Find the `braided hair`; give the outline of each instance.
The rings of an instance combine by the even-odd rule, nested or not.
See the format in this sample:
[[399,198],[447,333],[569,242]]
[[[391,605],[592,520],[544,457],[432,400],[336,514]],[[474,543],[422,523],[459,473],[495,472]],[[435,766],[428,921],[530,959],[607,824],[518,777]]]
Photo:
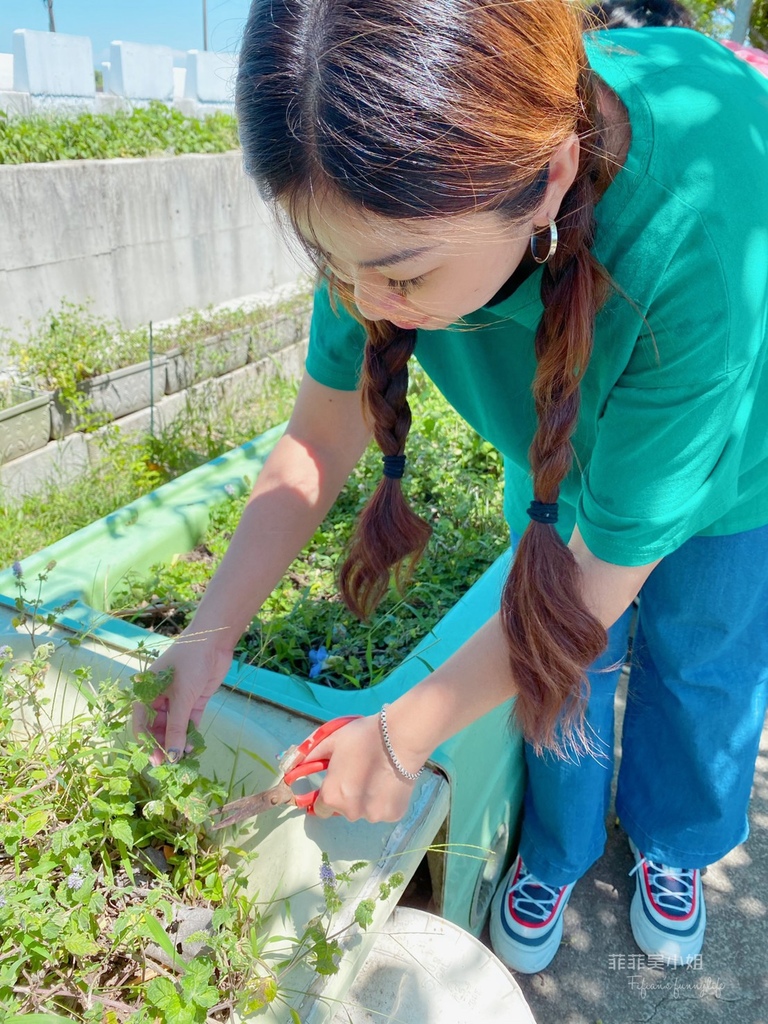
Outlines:
[[[595,81],[583,50],[583,9],[565,0],[254,0],[245,36],[238,79],[237,106],[246,168],[266,198],[293,211],[328,192],[368,214],[411,221],[488,210],[513,223],[528,219],[539,209],[548,183],[548,163],[559,146],[577,132],[580,142],[579,171],[557,214],[560,243],[542,276],[543,315],[535,337],[537,370],[532,389],[539,423],[529,451],[536,500],[553,503],[572,464],[571,438],[579,414],[579,386],[591,354],[595,315],[606,295],[606,274],[593,256],[594,207],[611,173],[601,147]],[[532,522],[522,538],[503,594],[501,614],[516,691],[515,717],[533,745],[556,748],[582,734],[585,670],[607,643],[605,631],[583,602],[577,563],[551,524]],[[430,526],[409,508],[400,481],[384,478],[362,514],[339,580],[345,600],[359,615],[369,615],[386,592],[392,570],[401,583],[424,550]],[[367,336],[361,385],[364,409],[384,455],[402,455],[411,419],[407,398],[408,364],[417,335],[382,321],[365,323]],[[340,287],[342,301],[352,298]]]

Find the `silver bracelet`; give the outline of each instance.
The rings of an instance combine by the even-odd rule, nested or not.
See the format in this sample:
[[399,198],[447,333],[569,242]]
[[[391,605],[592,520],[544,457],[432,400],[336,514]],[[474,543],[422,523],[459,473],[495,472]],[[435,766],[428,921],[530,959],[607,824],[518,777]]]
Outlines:
[[389,704],[384,704],[381,709],[380,718],[380,725],[383,742],[389,757],[392,764],[399,774],[409,781],[414,781],[418,779],[424,770],[424,765],[416,772],[411,772],[405,769],[397,757],[393,748],[389,737],[386,713]]

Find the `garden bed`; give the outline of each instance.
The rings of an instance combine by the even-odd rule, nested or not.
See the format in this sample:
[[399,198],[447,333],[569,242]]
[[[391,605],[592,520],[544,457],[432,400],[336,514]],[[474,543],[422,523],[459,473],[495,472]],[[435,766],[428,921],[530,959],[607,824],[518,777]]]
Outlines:
[[232,306],[191,312],[155,329],[151,325],[129,331],[93,313],[88,306],[63,301],[58,309],[49,310],[36,324],[28,324],[26,337],[11,339],[9,349],[13,362],[9,372],[14,380],[51,395],[50,439],[59,439],[76,430],[92,431],[116,419],[155,405],[161,397],[187,388],[206,379],[218,377],[303,338],[308,328],[311,300],[306,287],[271,304]]
[[7,380],[0,383],[0,433],[2,437],[2,444],[0,448],[0,464],[19,458],[46,445],[49,439],[51,427],[50,394],[40,393],[33,389],[14,384]]
[[[326,520],[267,601],[235,651],[239,661],[321,682],[341,690],[376,685],[413,651],[437,623],[508,546],[508,533],[502,510],[501,460],[497,452],[466,425],[422,374],[416,374],[413,401],[418,413],[407,445],[409,470],[403,485],[410,501],[433,525],[433,537],[405,595],[391,591],[369,624],[358,621],[340,600],[334,577],[357,514],[375,487],[381,473],[381,454],[372,446],[356,470]],[[177,552],[167,564],[153,566],[149,573],[131,573],[111,602],[111,614],[171,637],[186,627],[233,534],[247,498],[234,492],[213,511],[204,537],[191,552]]]
[[17,607],[15,630],[8,614],[0,612],[0,736],[4,751],[0,772],[0,1016],[45,1013],[45,1024],[68,1020],[118,1024],[187,1024],[253,1018],[281,1024],[318,1024],[329,1019],[374,940],[402,888],[446,812],[445,782],[429,772],[412,815],[400,826],[355,827],[339,818],[324,823],[291,809],[270,813],[213,843],[206,831],[210,810],[228,797],[272,785],[276,754],[305,737],[313,726],[308,720],[265,706],[254,716],[248,698],[225,690],[214,696],[198,733],[189,735],[195,749],[180,765],[152,767],[143,746],[128,737],[126,722],[133,696],[150,699],[159,682],[143,669],[147,657],[118,656],[100,644],[33,620]]
[[[253,716],[269,705],[320,720],[346,714],[377,714],[383,702],[392,702],[453,654],[497,610],[509,559],[506,552],[484,571],[507,537],[500,505],[500,462],[498,454],[477,436],[441,434],[449,422],[445,409],[420,374],[413,375],[414,418],[405,487],[416,508],[432,520],[434,539],[401,609],[394,593],[343,661],[336,680],[327,664],[310,679],[310,649],[318,656],[325,639],[339,656],[339,618],[344,608],[334,593],[333,571],[355,510],[365,501],[371,488],[362,479],[347,488],[340,502],[349,502],[339,529],[326,523],[318,533],[328,544],[305,568],[327,589],[323,596],[290,579],[277,615],[292,620],[295,665],[285,674],[235,660],[224,683],[253,702]],[[182,557],[200,544],[215,517],[229,515],[231,529],[239,511],[234,499],[249,490],[282,430],[277,427],[77,531],[23,561],[24,571],[31,577],[53,559],[59,563],[41,593],[46,614],[68,604],[68,611],[56,615],[63,626],[87,631],[94,641],[118,650],[159,649],[171,640],[111,614],[114,603],[137,605],[131,588],[154,576],[151,566],[179,566]],[[521,737],[509,724],[509,706],[502,706],[462,730],[434,752],[432,760],[450,781],[450,810],[428,858],[435,911],[477,935],[482,931],[491,896],[513,846],[525,778]],[[424,630],[409,652],[392,629],[415,609],[407,628]],[[15,591],[11,572],[0,573],[0,603]],[[372,448],[364,461],[377,478],[381,459]],[[473,553],[477,563],[459,567],[462,551]],[[449,609],[440,621],[428,620],[429,609]],[[209,549],[218,558],[215,545],[226,537],[211,538]],[[386,627],[377,648],[377,620]],[[304,628],[300,622],[309,608],[313,617]],[[430,570],[434,558],[443,558],[440,569]],[[467,531],[476,539],[467,545]]]

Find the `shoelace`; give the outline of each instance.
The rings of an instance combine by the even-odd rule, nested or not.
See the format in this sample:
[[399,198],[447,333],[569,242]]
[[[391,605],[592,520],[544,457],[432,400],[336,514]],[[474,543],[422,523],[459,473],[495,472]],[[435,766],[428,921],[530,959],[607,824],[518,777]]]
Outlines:
[[[554,887],[542,882],[529,872],[521,862],[521,875],[511,888],[510,893],[515,899],[515,906],[518,913],[524,914],[534,920],[545,921],[551,916],[554,906],[562,891],[563,887]],[[531,887],[529,891],[525,891],[527,886]],[[534,890],[540,890],[539,895]]]
[[694,896],[695,870],[675,867],[652,861],[643,856],[629,872],[630,877],[644,865],[648,867],[648,884],[655,901],[662,910],[675,915],[684,916],[691,912]]

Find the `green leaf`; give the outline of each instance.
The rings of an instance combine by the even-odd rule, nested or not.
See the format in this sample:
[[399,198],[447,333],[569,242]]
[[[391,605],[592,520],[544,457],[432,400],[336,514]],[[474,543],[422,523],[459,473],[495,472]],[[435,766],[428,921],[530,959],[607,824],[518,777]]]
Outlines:
[[145,818],[150,819],[159,817],[163,818],[167,816],[167,806],[165,801],[161,799],[154,799],[147,802],[143,807],[142,812]]
[[131,789],[131,780],[123,776],[113,776],[108,779],[106,786],[110,794],[119,795],[127,795]]
[[166,978],[154,978],[147,985],[145,989],[145,997],[148,1003],[162,1012],[168,1021],[174,1020],[183,1008],[179,994],[170,980]]
[[[209,982],[213,969],[213,962],[194,957],[186,966],[185,974],[181,981],[182,990],[188,999],[192,999],[204,1006],[199,997],[205,994],[210,987]],[[216,1004],[214,1000],[210,1005]]]
[[134,771],[139,772],[143,771],[150,763],[150,757],[146,752],[140,749],[137,749],[132,752],[130,759],[130,766]]
[[338,961],[341,955],[341,950],[339,944],[334,940],[326,941],[324,940],[319,942],[313,947],[314,961],[313,966],[316,973],[323,975],[332,975],[338,973],[339,968]]
[[230,925],[235,919],[237,915],[237,911],[234,907],[226,906],[220,906],[214,910],[212,918],[211,925],[214,930]]
[[208,815],[208,806],[206,801],[198,795],[193,794],[188,796],[177,798],[174,802],[179,810],[183,814],[194,824],[200,824],[205,820]]
[[65,947],[72,955],[81,957],[94,955],[98,952],[100,948],[90,935],[81,931],[76,931],[64,936],[63,943]]
[[364,899],[358,905],[355,912],[355,920],[358,925],[365,930],[373,923],[373,916],[375,908],[375,901],[372,899]]
[[134,843],[134,838],[130,823],[125,818],[112,821],[109,827],[111,833],[114,838],[121,841],[130,849]]
[[179,955],[171,939],[163,927],[157,919],[149,913],[144,919],[143,923],[147,934],[172,960],[174,963],[179,959]]
[[206,746],[204,737],[191,721],[189,721],[187,729],[187,742],[193,746],[193,753],[196,754],[200,753],[205,750]]
[[267,1003],[270,1003],[274,1001],[278,994],[278,985],[276,979],[273,977],[268,977],[265,981],[263,989],[264,997]]
[[265,768],[270,775],[274,775],[276,767],[274,762],[271,763],[253,751],[242,749],[241,753],[249,757]]
[[25,838],[30,839],[45,829],[50,817],[50,810],[46,809],[42,809],[31,812],[27,817],[23,826],[23,834]]
[[142,703],[150,703],[163,693],[171,683],[173,679],[173,669],[160,673],[155,673],[149,670],[141,672],[135,674],[132,678],[134,694],[137,700]]

